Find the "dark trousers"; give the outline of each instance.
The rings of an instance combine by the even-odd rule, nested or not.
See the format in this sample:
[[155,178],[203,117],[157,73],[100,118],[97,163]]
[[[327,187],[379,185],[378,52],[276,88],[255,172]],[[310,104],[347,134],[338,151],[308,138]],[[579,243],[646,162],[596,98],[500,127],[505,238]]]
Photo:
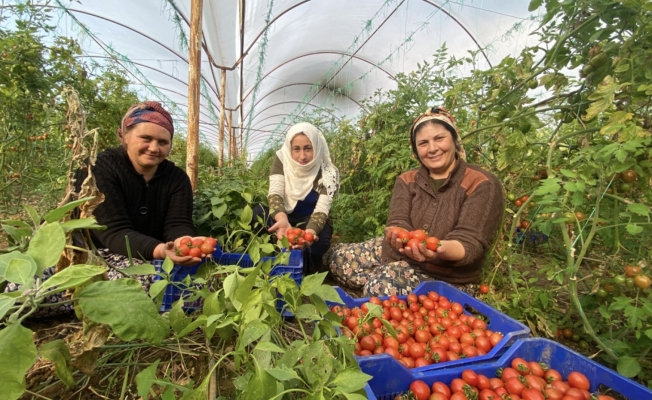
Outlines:
[[[311,274],[317,272],[322,264],[322,258],[330,247],[331,239],[333,230],[330,224],[326,223],[322,230],[318,235],[318,240],[312,244],[309,248],[304,251],[304,274]],[[252,228],[258,235],[276,223],[269,215],[269,208],[265,205],[259,204],[253,210]],[[291,212],[288,216],[289,223],[294,227],[300,226],[304,230],[310,218],[310,215],[305,216],[295,215]],[[260,227],[259,219],[265,222],[265,227]]]

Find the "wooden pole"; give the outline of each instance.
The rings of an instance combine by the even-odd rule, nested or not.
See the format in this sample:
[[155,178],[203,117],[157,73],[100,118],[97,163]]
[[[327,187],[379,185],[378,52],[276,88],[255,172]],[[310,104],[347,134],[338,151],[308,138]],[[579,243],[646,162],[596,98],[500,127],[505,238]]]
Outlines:
[[203,0],[191,0],[191,7],[190,36],[189,62],[188,97],[188,118],[186,171],[190,179],[193,191],[197,188],[198,176],[199,123],[200,92],[201,54],[202,22]]
[[229,166],[233,166],[234,165],[235,151],[235,137],[232,126],[233,111],[231,110],[229,113],[227,129],[227,132],[229,136],[229,153],[228,151],[229,159]]
[[222,68],[221,73],[220,105],[219,128],[218,161],[218,166],[220,170],[220,175],[221,175],[223,166],[224,152],[224,133],[225,111],[225,100],[226,74],[226,70]]

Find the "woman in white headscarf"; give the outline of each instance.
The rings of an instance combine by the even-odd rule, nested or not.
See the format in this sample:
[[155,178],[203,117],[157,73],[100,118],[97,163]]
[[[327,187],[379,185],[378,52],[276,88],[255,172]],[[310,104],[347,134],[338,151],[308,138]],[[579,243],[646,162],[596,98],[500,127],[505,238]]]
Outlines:
[[332,227],[328,219],[333,199],[339,187],[339,171],[331,161],[328,146],[322,133],[312,124],[304,122],[292,126],[288,131],[282,148],[277,151],[270,171],[268,199],[269,207],[258,205],[254,211],[254,222],[258,221],[258,216],[267,221],[268,231],[275,233],[280,240],[291,227],[299,227],[313,234],[316,239],[312,244],[303,246],[295,245],[294,248],[303,247],[309,249],[311,265],[306,272],[315,272],[321,265],[321,259],[330,246]]

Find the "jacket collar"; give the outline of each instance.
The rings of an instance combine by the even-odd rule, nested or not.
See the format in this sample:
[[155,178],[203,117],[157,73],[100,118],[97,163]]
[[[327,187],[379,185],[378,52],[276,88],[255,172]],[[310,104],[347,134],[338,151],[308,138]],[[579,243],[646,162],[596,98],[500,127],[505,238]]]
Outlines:
[[[456,164],[453,169],[444,183],[440,186],[439,191],[444,191],[455,184],[461,182],[462,180],[468,164],[460,158],[456,158]],[[427,189],[434,194],[431,186],[429,182],[430,180],[429,170],[421,163],[417,176],[418,182],[420,186]]]

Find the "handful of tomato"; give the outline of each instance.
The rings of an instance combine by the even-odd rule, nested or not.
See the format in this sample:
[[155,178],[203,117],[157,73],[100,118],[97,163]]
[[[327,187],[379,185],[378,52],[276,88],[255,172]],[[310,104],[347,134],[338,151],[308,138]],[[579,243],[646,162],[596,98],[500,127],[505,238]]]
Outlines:
[[421,229],[410,231],[404,229],[399,227],[392,227],[391,230],[396,233],[396,234],[403,244],[403,247],[418,247],[421,243],[428,249],[432,251],[436,251],[441,245],[440,240],[433,236],[428,236],[427,232]]
[[[407,296],[407,301],[394,296],[382,301],[376,297],[371,297],[368,302],[383,307],[381,318],[364,318],[368,312],[368,303],[352,309],[345,307],[335,306],[330,309],[342,317],[343,334],[356,340],[354,353],[359,356],[366,356],[383,353],[389,354],[408,368],[416,368],[437,363],[484,355],[491,351],[503,338],[502,333],[490,331],[483,320],[471,315],[464,314],[463,306],[457,302],[453,302],[433,291],[419,295],[412,293]],[[397,336],[392,336],[384,325],[391,324]]]
[[302,245],[305,243],[311,244],[315,240],[314,236],[311,232],[307,232],[300,228],[296,227],[295,228],[291,228],[286,231],[285,238],[287,238],[290,245]]
[[612,396],[598,394],[592,395],[589,391],[591,386],[587,377],[582,373],[575,371],[569,373],[565,380],[559,372],[543,363],[535,361],[527,361],[522,358],[516,358],[511,361],[511,366],[496,371],[496,377],[488,377],[468,369],[463,371],[460,377],[453,379],[449,385],[442,382],[434,382],[431,386],[420,380],[416,380],[411,383],[406,394],[396,396],[393,400],[468,400],[472,399],[485,400],[499,399],[512,400],[582,400],[590,399],[601,400],[615,400]]
[[217,240],[211,237],[201,238],[200,237],[192,238],[188,236],[180,238],[179,245],[176,250],[176,254],[180,256],[190,256],[194,258],[200,258],[212,255],[217,244]]

